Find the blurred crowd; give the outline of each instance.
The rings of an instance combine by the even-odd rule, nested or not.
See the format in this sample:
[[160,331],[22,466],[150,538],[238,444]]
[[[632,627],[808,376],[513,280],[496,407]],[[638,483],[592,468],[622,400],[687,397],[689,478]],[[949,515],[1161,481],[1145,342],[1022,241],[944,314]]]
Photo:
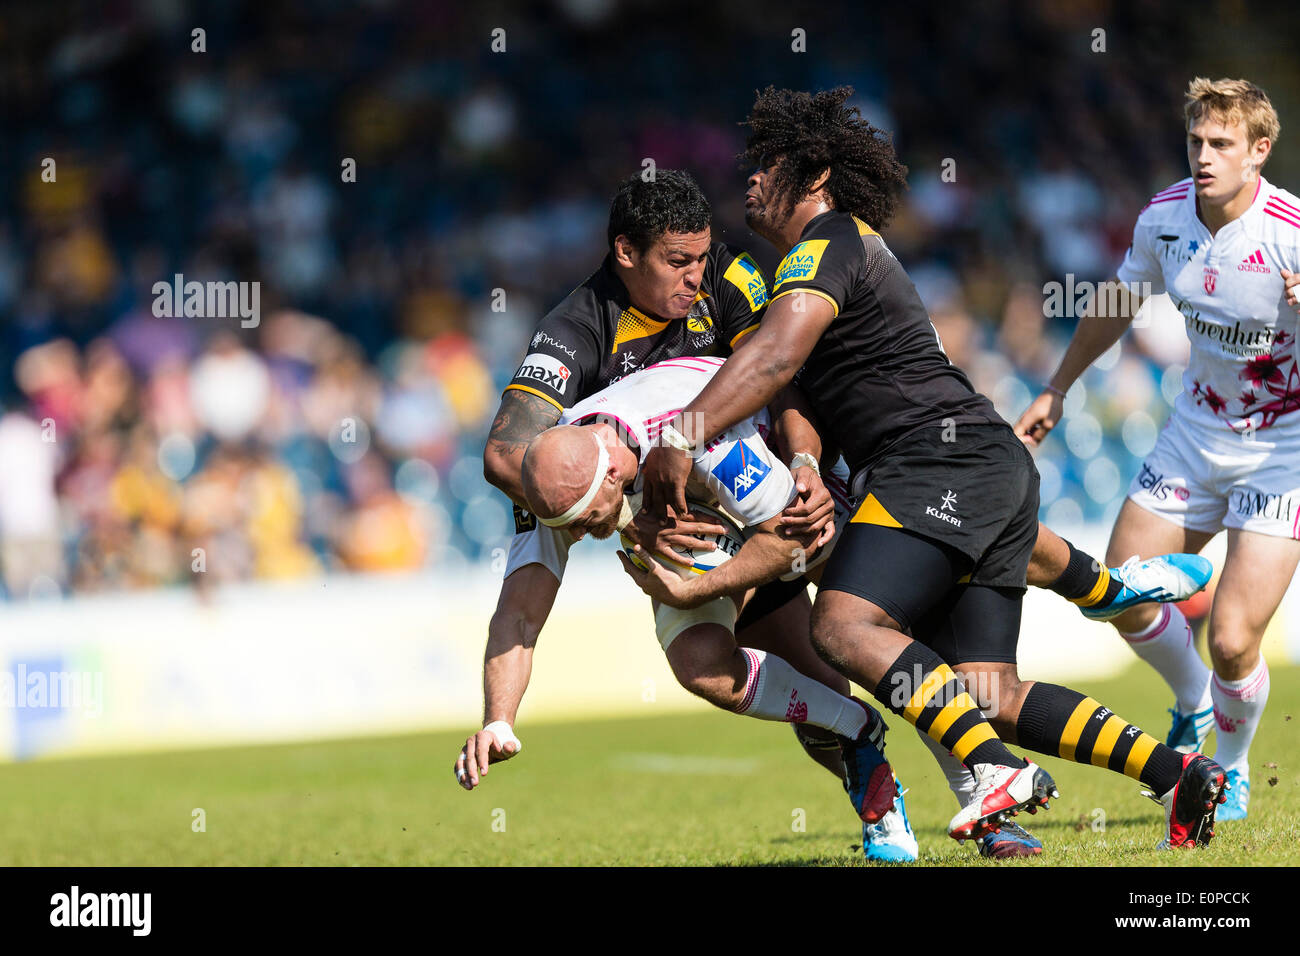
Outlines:
[[[1176,5],[1002,3],[954,14],[903,5],[880,17],[827,4],[794,17],[766,0],[697,5],[683,21],[644,0],[557,0],[517,8],[412,2],[153,2],[9,7],[0,16],[12,55],[0,59],[3,202],[0,233],[0,581],[7,596],[299,576],[330,570],[446,569],[499,556],[512,531],[505,499],[482,481],[480,454],[493,411],[539,317],[601,262],[610,189],[644,161],[692,170],[715,205],[715,235],[750,248],[771,276],[772,252],[742,226],[741,120],[757,87],[855,85],[863,113],[893,136],[912,177],[906,208],[885,236],[913,277],[953,359],[1013,418],[1052,371],[1074,319],[1044,316],[1044,283],[1110,275],[1147,195],[1184,175],[1179,122],[1189,37]],[[1058,524],[1108,518],[1174,395],[1186,340],[1166,315],[1105,359],[1071,395],[1069,422],[1041,453],[1044,516]],[[153,285],[183,279],[260,283],[258,320],[156,316]],[[1123,50],[1096,52],[1092,27],[1100,21]],[[791,51],[792,28],[806,30],[807,53]]]
[[[21,399],[0,420],[0,553],[7,590],[16,595],[45,590],[156,586],[191,581],[200,587],[244,579],[285,579],[331,570],[412,570],[444,557],[453,517],[441,503],[440,486],[450,478],[470,544],[487,544],[475,531],[473,504],[487,501],[468,478],[463,436],[477,432],[495,400],[493,381],[470,339],[453,332],[422,342],[394,342],[372,363],[329,322],[284,309],[263,319],[256,351],[225,330],[199,339],[191,321],[132,312],[80,350],[64,337],[26,349],[15,366]],[[486,521],[498,538],[504,510],[489,501]]]

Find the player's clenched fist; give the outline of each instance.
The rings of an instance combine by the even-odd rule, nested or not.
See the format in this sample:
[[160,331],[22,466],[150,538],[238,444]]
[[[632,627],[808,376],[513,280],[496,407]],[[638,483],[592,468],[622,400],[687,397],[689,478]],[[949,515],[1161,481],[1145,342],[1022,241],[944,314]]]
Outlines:
[[1300,284],[1300,273],[1290,271],[1286,269],[1281,269],[1280,274],[1285,283],[1286,299],[1287,304],[1294,308],[1300,308],[1300,289],[1296,289]]
[[816,535],[814,547],[819,549],[833,537],[835,529],[833,519],[836,504],[817,471],[808,466],[794,468],[791,473],[796,483],[796,497],[782,513],[780,524],[783,532],[788,536],[795,537]]
[[1014,426],[1015,434],[1029,447],[1037,447],[1060,420],[1063,410],[1063,399],[1052,391],[1044,390],[1021,416]]
[[468,738],[455,763],[454,768],[457,781],[465,790],[472,790],[479,784],[481,776],[486,776],[490,764],[506,760],[516,755],[522,748],[521,742],[514,734],[511,726],[503,721],[494,721],[472,736]]

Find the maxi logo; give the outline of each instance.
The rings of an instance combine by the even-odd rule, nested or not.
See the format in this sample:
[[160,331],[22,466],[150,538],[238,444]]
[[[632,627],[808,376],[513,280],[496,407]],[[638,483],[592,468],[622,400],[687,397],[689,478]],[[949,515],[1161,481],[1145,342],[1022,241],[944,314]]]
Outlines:
[[730,490],[734,498],[738,501],[742,500],[758,485],[765,479],[771,468],[743,441],[736,441],[731,450],[725,457],[711,472],[723,486]]
[[550,387],[558,394],[563,395],[571,373],[569,368],[552,356],[541,353],[530,353],[526,357],[515,377],[534,380]]

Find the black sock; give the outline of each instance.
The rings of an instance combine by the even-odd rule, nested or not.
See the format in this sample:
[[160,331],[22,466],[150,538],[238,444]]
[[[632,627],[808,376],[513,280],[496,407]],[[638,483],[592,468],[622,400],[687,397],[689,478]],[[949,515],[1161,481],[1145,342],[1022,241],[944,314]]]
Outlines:
[[907,720],[940,744],[969,767],[984,763],[1023,768],[1027,763],[1008,750],[953,672],[935,652],[914,640],[899,656],[874,690],[875,697],[890,710]]
[[1108,568],[1089,555],[1075,548],[1069,541],[1062,539],[1069,549],[1070,557],[1066,569],[1055,581],[1050,584],[1049,588],[1072,602],[1087,607],[1109,603],[1121,591],[1122,585],[1110,575]]
[[1017,737],[1020,745],[1035,751],[1077,762],[1106,768],[1138,780],[1151,788],[1159,797],[1176,785],[1182,771],[1182,755],[1146,734],[1094,700],[1066,687],[1037,681],[1026,695],[1017,720]]

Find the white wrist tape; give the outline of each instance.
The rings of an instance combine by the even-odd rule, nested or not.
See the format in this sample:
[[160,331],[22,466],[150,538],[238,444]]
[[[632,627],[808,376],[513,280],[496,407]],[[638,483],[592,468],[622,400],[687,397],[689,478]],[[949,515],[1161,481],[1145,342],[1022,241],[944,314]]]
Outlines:
[[815,457],[807,453],[801,452],[794,455],[790,463],[789,467],[792,471],[797,468],[802,467],[807,467],[820,477],[820,469],[818,461]]
[[695,446],[671,424],[665,424],[659,432],[660,441],[666,445],[694,455],[696,451]]
[[521,741],[516,737],[510,724],[501,720],[491,722],[484,726],[483,730],[491,733],[496,737],[499,749],[503,751],[506,743],[512,741],[515,745],[515,753],[521,752],[522,746]]

